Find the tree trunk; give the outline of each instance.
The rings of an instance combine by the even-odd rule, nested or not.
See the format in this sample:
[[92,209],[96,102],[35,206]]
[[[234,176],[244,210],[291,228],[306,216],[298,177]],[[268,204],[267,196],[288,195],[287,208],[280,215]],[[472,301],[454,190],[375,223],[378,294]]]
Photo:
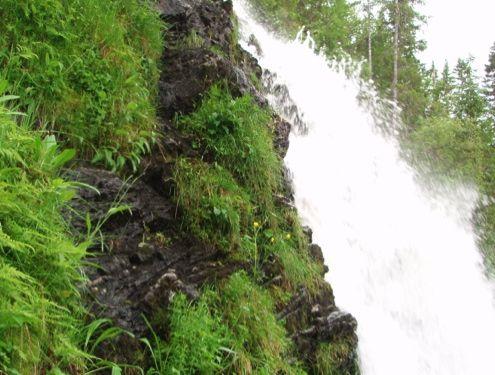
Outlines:
[[370,78],[372,78],[373,68],[372,70],[373,65],[372,58],[372,34],[371,27],[372,19],[372,15],[371,0],[368,0],[367,4],[368,28],[368,52],[369,72]]
[[392,93],[392,98],[394,102],[397,102],[398,96],[397,87],[398,83],[399,65],[399,44],[400,22],[401,17],[400,12],[400,7],[399,0],[395,0],[395,9],[394,32],[394,45],[393,70]]

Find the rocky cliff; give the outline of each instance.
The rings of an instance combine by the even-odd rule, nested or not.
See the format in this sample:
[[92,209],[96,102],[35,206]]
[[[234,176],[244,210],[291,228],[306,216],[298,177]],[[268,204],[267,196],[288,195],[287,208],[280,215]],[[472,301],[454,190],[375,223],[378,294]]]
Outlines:
[[[177,186],[174,171],[179,158],[208,161],[208,156],[194,145],[196,139],[177,124],[177,117],[193,113],[212,85],[222,82],[234,98],[249,95],[259,107],[267,108],[261,83],[262,72],[255,59],[239,47],[236,38],[237,29],[231,2],[212,0],[161,0],[158,5],[161,16],[167,26],[164,39],[165,47],[159,91],[159,114],[162,126],[160,136],[151,156],[143,162],[139,178],[127,178],[92,167],[80,167],[71,173],[76,179],[98,189],[82,189],[74,204],[77,212],[88,212],[93,226],[101,231],[102,243],[94,247],[91,262],[96,265],[86,268],[90,281],[87,288],[88,303],[94,316],[108,318],[118,326],[132,333],[121,337],[117,344],[104,346],[100,353],[103,357],[128,363],[134,361],[136,351],[142,350],[142,343],[135,338],[150,335],[149,327],[143,318],[156,316],[158,311],[167,313],[169,305],[177,293],[182,293],[193,303],[201,297],[205,286],[214,287],[221,285],[234,273],[243,270],[250,275],[253,271],[252,259],[236,256],[188,231],[182,220],[183,213],[177,201]],[[326,269],[321,250],[312,240],[310,228],[305,228],[306,246],[301,254],[319,266],[320,272],[313,288],[288,282],[283,262],[278,260],[276,254],[266,256],[256,283],[274,295],[276,290],[284,289],[285,298],[275,298],[275,316],[283,325],[294,347],[290,361],[298,363],[309,373],[356,374],[356,320],[336,307],[331,287],[323,279]],[[271,130],[276,151],[281,159],[287,150],[290,125],[272,113]],[[272,197],[274,205],[293,211],[290,183],[286,179],[284,188]],[[165,317],[156,330],[166,343],[173,333]],[[87,221],[84,216],[72,218],[75,231],[85,232]],[[111,207],[121,207],[110,215]],[[256,368],[241,370],[256,373]],[[332,365],[326,366],[326,356]]]

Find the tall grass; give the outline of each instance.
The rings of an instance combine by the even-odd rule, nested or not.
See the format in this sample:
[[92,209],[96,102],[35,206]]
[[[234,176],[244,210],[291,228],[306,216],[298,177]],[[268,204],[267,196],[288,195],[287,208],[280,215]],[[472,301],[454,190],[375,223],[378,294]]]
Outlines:
[[234,99],[220,84],[212,88],[197,110],[189,116],[180,119],[180,124],[186,132],[194,136],[196,142],[195,146],[205,153],[204,158],[212,160],[226,168],[251,195],[256,202],[260,210],[268,211],[272,206],[274,192],[279,188],[281,176],[281,163],[274,151],[270,126],[270,113],[256,105],[251,97],[247,95]]
[[212,165],[199,161],[193,161],[185,159],[178,159],[175,171],[176,193],[176,199],[183,212],[184,222],[188,230],[202,240],[227,251],[235,249],[240,243],[241,235],[246,229],[251,219],[253,210],[249,196],[235,181],[230,173],[220,165]]
[[83,157],[96,157],[95,161],[101,161],[115,169],[122,167],[128,161],[135,166],[141,155],[149,149],[156,125],[154,105],[158,76],[158,62],[162,49],[162,25],[157,13],[148,0],[32,0],[28,1],[4,0],[0,2],[0,16],[2,23],[0,30],[0,86],[7,84],[8,91],[22,97],[22,107],[25,112],[33,113],[36,126],[59,132],[71,145],[81,151]]
[[83,368],[85,354],[78,349],[78,338],[83,310],[76,284],[83,280],[79,268],[86,251],[85,244],[76,245],[71,241],[60,212],[73,193],[72,185],[54,175],[60,167],[73,156],[71,151],[60,152],[53,137],[31,132],[15,124],[4,107],[0,107],[0,371],[9,374],[36,374],[51,368]]
[[264,374],[275,374],[279,373],[290,374],[302,373],[297,363],[287,364],[287,359],[290,354],[291,343],[282,324],[275,316],[275,305],[269,293],[261,287],[253,283],[245,272],[238,272],[230,277],[226,284],[221,288],[218,294],[217,310],[222,313],[234,339],[231,345],[235,353],[235,359],[232,365],[231,372],[241,374],[259,373]]

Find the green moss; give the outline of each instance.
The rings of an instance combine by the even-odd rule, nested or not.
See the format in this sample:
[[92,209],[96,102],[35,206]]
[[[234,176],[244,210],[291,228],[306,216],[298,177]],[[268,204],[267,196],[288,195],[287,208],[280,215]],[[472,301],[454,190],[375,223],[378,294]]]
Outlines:
[[178,159],[176,166],[174,176],[176,184],[176,200],[183,214],[184,222],[188,230],[200,239],[227,251],[236,249],[240,243],[242,230],[247,227],[251,217],[253,208],[250,202],[249,195],[238,186],[229,172],[219,165],[210,165],[203,162],[184,159]]
[[156,125],[154,103],[159,72],[157,65],[162,49],[162,25],[157,13],[148,0],[112,0],[108,1],[92,0],[37,0],[29,1],[5,0],[0,3],[0,15],[3,26],[0,30],[0,82],[3,77],[8,84],[8,91],[22,97],[23,110],[31,114],[37,125],[57,132],[86,157],[96,156],[96,161],[101,161],[114,168],[120,168],[128,161],[135,166],[142,154],[149,148]]

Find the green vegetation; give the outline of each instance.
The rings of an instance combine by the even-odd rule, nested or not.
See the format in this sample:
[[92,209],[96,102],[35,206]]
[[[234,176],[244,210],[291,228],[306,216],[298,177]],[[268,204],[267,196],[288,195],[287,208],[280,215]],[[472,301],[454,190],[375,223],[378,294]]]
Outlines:
[[[80,373],[96,367],[119,368],[92,356],[96,345],[119,334],[116,328],[102,329],[108,323],[97,320],[85,326],[87,316],[80,293],[84,280],[82,265],[89,242],[75,244],[61,213],[70,210],[68,204],[76,190],[76,185],[59,178],[60,169],[77,154],[81,158],[103,163],[111,169],[121,169],[126,166],[136,170],[143,154],[149,151],[156,136],[155,100],[163,42],[162,34],[163,26],[151,2],[144,0],[103,1],[89,0],[39,0],[21,1],[7,0],[0,3],[2,26],[0,30],[0,96],[0,105],[20,95],[20,100],[9,102],[27,115],[8,112],[4,107],[0,107],[0,373],[12,374],[67,373]],[[61,151],[61,145],[75,148]]]
[[356,363],[349,363],[349,355],[350,351],[352,352],[353,348],[352,344],[344,340],[331,344],[325,343],[320,344],[317,350],[316,357],[316,374],[321,375],[358,375],[359,373]]
[[70,150],[60,152],[53,136],[44,136],[39,133],[31,132],[15,124],[4,107],[0,107],[0,326],[0,372],[11,374],[35,374],[51,368],[64,368],[83,369],[86,356],[79,348],[79,339],[82,329],[81,319],[84,311],[76,284],[84,280],[79,269],[86,252],[86,244],[73,244],[61,215],[61,211],[74,193],[73,185],[55,176],[59,168],[74,155]]
[[135,170],[141,157],[149,148],[153,140],[156,120],[154,105],[158,76],[157,62],[161,55],[163,42],[161,35],[162,25],[158,16],[147,1],[133,0],[74,0],[70,1],[54,0],[21,1],[15,0],[5,0],[0,3],[0,15],[2,22],[0,33],[0,90],[22,96],[21,109],[31,115],[31,120],[39,128],[55,131],[84,157],[95,157],[95,162],[102,162],[114,169],[120,169],[128,162]]
[[195,112],[178,120],[179,125],[191,136],[193,147],[201,153],[202,159],[210,162],[179,159],[175,167],[176,199],[187,229],[203,240],[232,253],[233,258],[251,262],[258,277],[262,277],[260,270],[265,260],[271,255],[277,258],[286,277],[288,290],[295,290],[302,284],[315,292],[321,269],[308,257],[308,244],[295,213],[289,209],[278,206],[275,202],[276,195],[281,193],[281,174],[282,164],[273,147],[270,126],[271,117],[266,111],[259,108],[248,95],[235,99],[221,86],[214,86]]
[[205,293],[201,299],[196,304],[190,303],[183,294],[176,295],[169,312],[169,326],[171,333],[168,342],[163,342],[156,337],[158,349],[153,351],[154,363],[154,369],[147,374],[189,374],[196,373],[207,374],[222,373],[227,368],[229,358],[232,354],[229,345],[233,339],[228,329],[217,315],[212,314],[208,297],[210,293]]
[[254,284],[244,271],[231,276],[227,283],[223,286],[218,294],[219,301],[217,309],[221,312],[235,339],[233,346],[235,357],[232,372],[242,374],[258,373],[263,374],[285,373],[289,374],[300,373],[298,366],[288,365],[287,358],[291,343],[282,324],[277,319],[275,315],[275,306],[269,293],[261,287]]
[[259,209],[264,209],[273,199],[273,194],[280,185],[280,177],[281,163],[274,151],[269,127],[270,119],[269,113],[257,106],[249,95],[234,100],[230,94],[219,86],[214,85],[196,112],[179,120],[186,133],[195,137],[193,146],[203,152],[203,158],[217,163],[230,171],[235,178],[245,187],[256,200]]
[[462,122],[461,120],[444,117],[432,117],[421,121],[416,131],[411,134],[411,147],[415,152],[416,157],[422,160],[429,160],[431,166],[436,172],[451,178],[458,178],[471,180],[482,184],[487,171],[485,170],[489,165],[489,148],[484,145],[482,131],[474,122]]
[[233,275],[218,289],[206,289],[200,300],[194,303],[188,301],[184,295],[179,294],[173,298],[172,305],[168,310],[170,336],[166,342],[155,335],[156,342],[153,351],[154,367],[148,374],[198,373],[217,374],[225,373],[248,374],[271,374],[275,373],[294,374],[302,374],[306,373],[296,364],[289,364],[288,359],[291,352],[291,342],[282,324],[275,316],[275,305],[268,291],[255,284],[245,272],[241,271]]
[[249,197],[236,183],[228,171],[218,165],[210,165],[200,161],[195,162],[184,159],[178,159],[175,173],[175,179],[177,186],[177,201],[184,213],[184,218],[188,231],[201,239],[226,250],[231,250],[240,244],[241,234],[249,225],[253,210]]
[[[217,363],[220,367],[228,365],[227,372],[242,373],[303,373],[299,365],[287,361],[292,349],[285,329],[274,314],[276,306],[281,306],[303,285],[312,293],[320,288],[322,269],[309,256],[308,243],[294,210],[277,203],[277,196],[281,195],[281,180],[282,162],[272,146],[271,115],[257,106],[249,96],[234,98],[220,85],[212,87],[193,114],[177,119],[180,128],[190,137],[193,147],[200,156],[196,159],[178,159],[175,167],[176,201],[187,233],[192,233],[205,242],[223,249],[231,260],[243,262],[250,266],[249,273],[243,272],[232,275],[228,281],[216,291],[208,293],[208,305],[201,301],[196,305],[187,305],[191,314],[202,313],[205,321],[220,316],[229,333],[222,337],[228,343]],[[282,285],[266,289],[257,284],[266,280],[265,269],[266,261],[274,262],[275,271],[282,275]],[[211,327],[190,335],[209,337],[218,345],[210,345],[209,356],[217,358],[221,340],[216,334],[225,330]],[[196,358],[189,344],[178,345],[184,352],[180,356]],[[177,365],[176,370],[187,373],[187,364]],[[194,369],[202,368],[201,359],[195,359]],[[171,343],[161,343],[160,347],[177,346]],[[188,312],[181,312],[180,316],[190,316]],[[188,326],[195,327],[191,321]]]

